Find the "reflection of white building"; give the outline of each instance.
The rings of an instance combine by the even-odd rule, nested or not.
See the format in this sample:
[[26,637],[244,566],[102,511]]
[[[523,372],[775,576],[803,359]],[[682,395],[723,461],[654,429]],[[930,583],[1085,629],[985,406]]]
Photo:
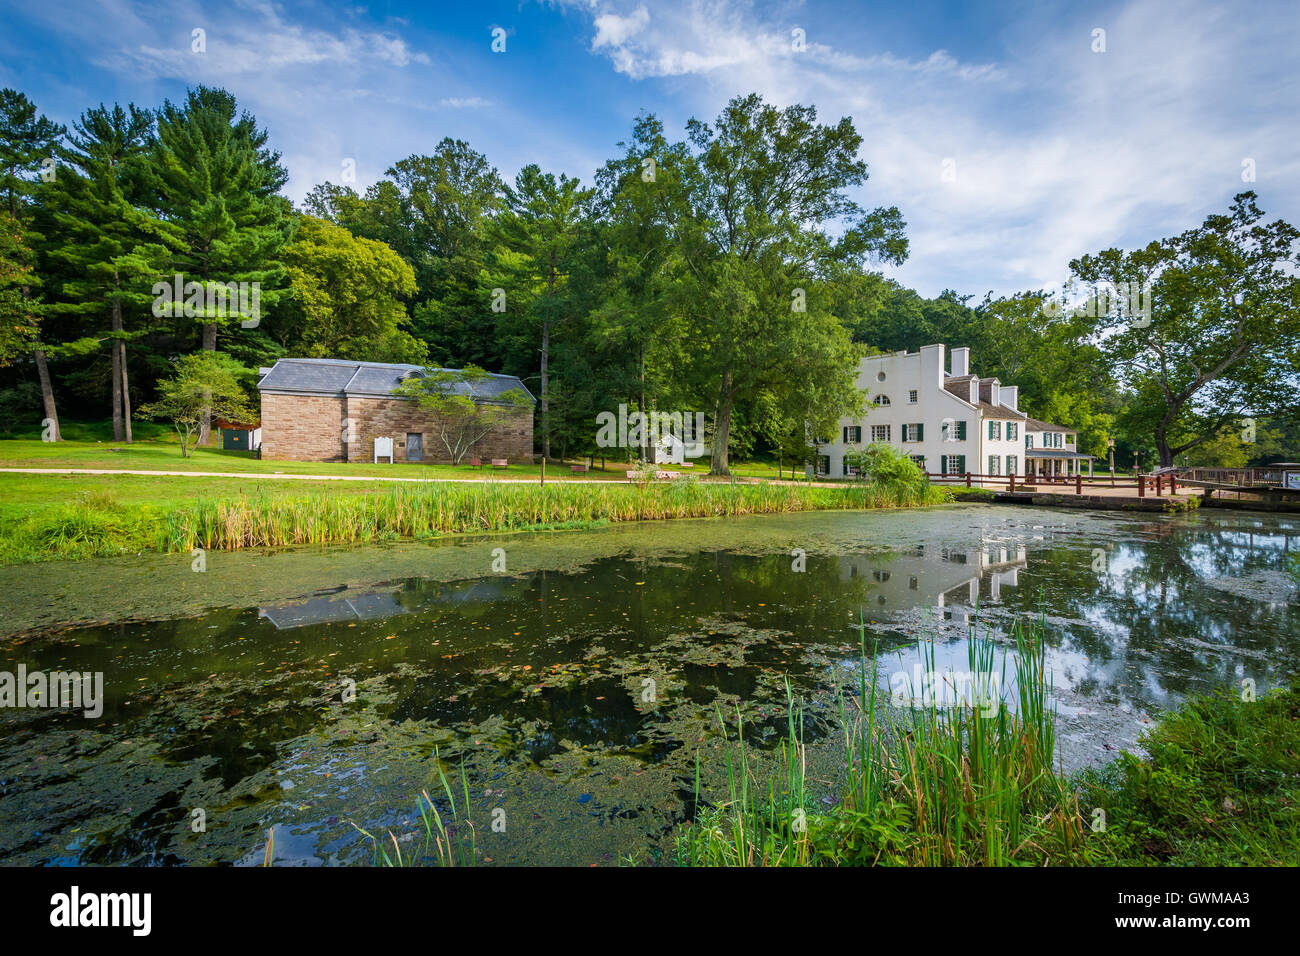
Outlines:
[[877,441],[896,446],[930,474],[960,475],[968,473],[980,475],[1075,474],[1087,456],[1076,451],[1073,431],[1029,418],[1018,409],[1018,387],[971,374],[969,348],[947,349],[942,343],[918,349],[862,358],[855,383],[866,395],[866,410],[861,418],[841,418],[838,434],[816,440],[818,472],[834,478],[850,474],[844,455]]
[[978,604],[998,603],[1001,599],[1001,588],[1018,586],[1018,570],[1027,566],[1027,552],[1024,546],[987,545],[981,550],[964,551],[923,545],[910,554],[890,554],[878,557],[867,555],[844,556],[839,559],[841,581],[865,580],[869,587],[869,601],[881,609],[897,610],[914,607],[950,607],[972,608]]

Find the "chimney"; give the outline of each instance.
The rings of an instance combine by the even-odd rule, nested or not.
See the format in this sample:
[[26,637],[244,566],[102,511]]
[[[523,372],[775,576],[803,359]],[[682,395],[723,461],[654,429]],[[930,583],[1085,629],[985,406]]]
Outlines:
[[970,349],[967,347],[955,348],[950,350],[951,360],[951,374],[954,376],[963,376],[969,374],[969,355]]
[[1003,386],[1000,390],[1002,404],[1013,410],[1018,411],[1018,386]]

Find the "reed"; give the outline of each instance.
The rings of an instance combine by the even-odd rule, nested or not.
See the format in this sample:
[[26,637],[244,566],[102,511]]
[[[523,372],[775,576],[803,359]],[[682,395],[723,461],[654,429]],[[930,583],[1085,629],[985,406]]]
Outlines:
[[926,484],[913,489],[887,489],[871,485],[821,488],[759,484],[712,484],[700,482],[675,482],[645,487],[605,484],[506,485],[487,482],[471,485],[436,483],[396,488],[372,494],[347,496],[318,494],[290,497],[259,497],[203,501],[165,514],[160,524],[163,550],[185,551],[197,548],[224,550],[302,545],[343,545],[367,543],[395,538],[423,538],[437,535],[588,527],[612,522],[799,512],[815,510],[914,507],[947,501],[947,492]]
[[[839,719],[843,731],[845,777],[838,806],[817,814],[807,801],[806,749],[801,735],[802,713],[788,690],[789,729],[761,788],[759,764],[745,752],[741,714],[736,715],[736,741],[726,729],[727,799],[708,807],[697,790],[698,817],[677,836],[678,861],[686,865],[759,866],[796,865],[1001,865],[1077,861],[1082,852],[1083,828],[1077,800],[1061,774],[1054,772],[1055,714],[1049,703],[1041,621],[1015,624],[1016,695],[1013,709],[1001,689],[996,700],[946,705],[933,696],[920,706],[887,707],[878,693],[877,655],[867,653],[865,628],[860,628],[861,666],[857,694],[842,699]],[[996,643],[970,630],[969,672],[999,677],[996,687],[1005,688],[1006,656],[998,660]],[[932,643],[922,640],[917,644],[925,676],[937,679]]]

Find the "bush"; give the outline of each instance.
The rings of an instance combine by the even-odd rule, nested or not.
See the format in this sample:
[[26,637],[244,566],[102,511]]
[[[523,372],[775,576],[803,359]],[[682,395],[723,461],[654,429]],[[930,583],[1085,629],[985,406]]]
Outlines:
[[857,480],[882,486],[892,492],[904,495],[915,494],[929,482],[917,464],[899,449],[884,443],[872,443],[859,451],[846,453],[847,465],[858,470]]

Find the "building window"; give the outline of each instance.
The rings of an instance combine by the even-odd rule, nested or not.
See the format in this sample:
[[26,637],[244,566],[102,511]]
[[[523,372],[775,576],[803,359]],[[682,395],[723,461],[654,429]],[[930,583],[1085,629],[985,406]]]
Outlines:
[[1008,422],[1006,428],[1007,432],[1006,437],[1010,442],[1018,439],[1018,423],[1012,422]]
[[919,442],[923,441],[923,423],[914,423],[912,424],[904,424],[902,427],[902,442]]
[[817,455],[817,474],[823,476],[828,475],[830,470],[830,460],[829,456],[821,455]]
[[990,455],[988,458],[988,475],[993,476],[999,476],[999,457],[995,455]]
[[1028,432],[1025,437],[1025,445],[1026,449],[1034,449],[1033,435]]
[[1016,475],[1018,472],[1018,457],[1014,455],[1006,455],[1006,469],[1008,475]]
[[942,428],[944,441],[964,441],[966,438],[966,421],[948,421],[943,423]]
[[888,406],[892,404],[890,398],[886,395],[880,394],[875,397],[874,402],[877,406]]
[[917,576],[909,576],[909,590],[919,590],[919,581]]
[[908,394],[909,398],[908,397],[909,404],[917,404],[918,400],[918,390],[910,390]]
[[871,425],[871,440],[874,442],[886,442],[890,441],[890,437],[891,425]]
[[1001,422],[990,420],[988,423],[988,436],[990,440],[1001,440]]
[[955,427],[955,441],[965,441],[967,437],[967,422],[963,420],[954,423]]
[[862,432],[861,426],[843,426],[843,444],[860,444]]
[[943,464],[943,474],[948,475],[965,473],[965,455],[947,455],[940,458]]
[[922,455],[910,455],[911,460],[917,464],[918,468],[924,473],[927,469],[926,457]]
[[847,458],[847,457],[843,460],[842,467],[842,472],[845,477],[857,474],[857,467],[851,467]]
[[880,370],[877,374],[876,378],[880,382],[884,382],[887,376],[884,370]]

